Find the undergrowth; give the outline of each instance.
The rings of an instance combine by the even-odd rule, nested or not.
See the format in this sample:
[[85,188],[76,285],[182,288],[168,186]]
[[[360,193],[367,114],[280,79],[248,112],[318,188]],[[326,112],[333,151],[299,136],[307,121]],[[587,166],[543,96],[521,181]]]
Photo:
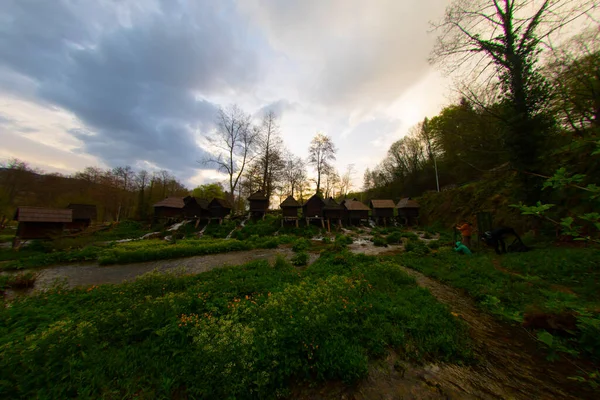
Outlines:
[[459,362],[470,360],[466,326],[392,263],[378,262],[372,257],[328,253],[301,273],[280,258],[272,266],[263,260],[236,267],[228,267],[196,275],[151,273],[129,283],[66,290],[59,287],[27,298],[17,299],[8,307],[0,307],[0,396],[4,398],[68,398],[72,397],[143,398],[273,398],[290,395],[290,382],[340,380],[350,383],[366,376],[369,359],[383,357],[391,347],[406,360]]

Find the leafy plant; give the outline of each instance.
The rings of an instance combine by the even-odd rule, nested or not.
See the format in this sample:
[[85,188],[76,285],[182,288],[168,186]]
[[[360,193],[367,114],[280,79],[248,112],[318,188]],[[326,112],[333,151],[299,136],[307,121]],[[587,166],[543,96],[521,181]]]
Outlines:
[[303,251],[296,253],[293,258],[292,256],[291,262],[293,265],[298,266],[302,266],[307,265],[309,260],[309,254]]

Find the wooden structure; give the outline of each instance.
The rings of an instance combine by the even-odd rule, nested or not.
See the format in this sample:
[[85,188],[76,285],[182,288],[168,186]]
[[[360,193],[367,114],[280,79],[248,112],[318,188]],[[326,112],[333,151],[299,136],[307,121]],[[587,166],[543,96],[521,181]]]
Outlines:
[[342,213],[342,209],[341,205],[336,202],[332,197],[323,200],[325,204],[323,208],[323,217],[327,222],[327,226],[329,232],[330,230],[330,225],[332,221],[338,223],[341,227]]
[[398,202],[397,206],[398,212],[398,216],[407,226],[418,225],[419,210],[420,206],[416,201],[409,198],[403,198]]
[[376,223],[383,221],[384,225],[387,225],[387,221],[390,221],[394,216],[395,204],[393,200],[370,200],[370,207],[372,210],[372,216]]
[[281,210],[282,208],[282,216],[281,225],[283,226],[284,222],[294,221],[297,228],[298,226],[299,215],[298,210],[302,207],[299,202],[295,200],[293,196],[289,195],[280,205]]
[[214,219],[219,221],[219,223],[222,223],[223,219],[231,213],[232,208],[228,201],[224,199],[217,198],[213,198],[208,205],[208,207],[210,214],[210,219],[212,220]]
[[342,217],[348,224],[359,223],[368,221],[370,208],[355,198],[353,199],[346,199],[341,202],[342,210]]
[[263,219],[267,211],[269,205],[269,201],[265,194],[260,190],[248,197],[249,206],[251,217],[254,219]]
[[168,197],[155,204],[154,205],[154,216],[155,220],[162,220],[192,218],[204,218],[208,217],[208,210],[202,208],[194,197],[190,196],[184,197]]
[[97,220],[97,210],[96,205],[84,204],[80,204],[70,203],[66,208],[72,210],[72,222],[66,224],[65,228],[69,230],[84,230]]
[[324,200],[318,195],[316,194],[307,200],[307,201],[302,207],[303,215],[306,220],[307,226],[311,221],[316,220],[321,221],[321,225],[324,229],[323,210],[325,206]]
[[17,246],[20,240],[36,239],[48,239],[61,236],[65,228],[65,225],[72,222],[73,209],[56,209],[33,207],[18,207],[16,211],[13,219],[19,222],[16,234],[16,239],[14,245]]

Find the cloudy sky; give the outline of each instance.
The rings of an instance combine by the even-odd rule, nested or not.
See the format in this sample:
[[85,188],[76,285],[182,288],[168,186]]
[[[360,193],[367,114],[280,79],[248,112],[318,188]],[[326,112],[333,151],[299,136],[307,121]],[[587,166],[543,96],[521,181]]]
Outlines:
[[426,62],[436,36],[429,32],[428,21],[440,19],[449,0],[237,0],[70,0],[1,0],[0,19],[0,158],[17,157],[46,170],[70,173],[91,165],[106,167],[129,165],[135,168],[168,169],[189,186],[217,179],[219,175],[196,162],[206,155],[201,139],[213,131],[217,108],[235,103],[254,116],[270,108],[278,113],[285,144],[295,153],[305,158],[310,140],[318,130],[331,136],[338,148],[337,166],[341,171],[352,162],[357,168],[355,183],[360,186],[363,170],[380,162],[390,144],[425,116],[434,116],[450,99],[449,83]]

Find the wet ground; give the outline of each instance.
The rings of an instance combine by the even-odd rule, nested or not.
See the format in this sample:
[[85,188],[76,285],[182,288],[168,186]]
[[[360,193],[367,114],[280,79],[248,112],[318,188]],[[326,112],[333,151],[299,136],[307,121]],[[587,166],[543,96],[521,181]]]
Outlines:
[[[39,274],[33,288],[26,291],[41,290],[49,287],[56,281],[64,281],[69,287],[104,284],[109,283],[120,283],[126,280],[132,280],[145,273],[155,270],[162,272],[184,267],[187,273],[200,273],[228,265],[239,265],[255,260],[265,260],[274,261],[279,254],[289,260],[294,254],[290,248],[279,248],[275,249],[262,249],[216,254],[169,260],[161,260],[150,262],[114,265],[108,266],[100,266],[96,263],[73,264],[61,266],[55,266],[34,270]],[[314,261],[319,255],[310,254],[310,262]],[[6,295],[11,296],[17,293],[8,291]]]

